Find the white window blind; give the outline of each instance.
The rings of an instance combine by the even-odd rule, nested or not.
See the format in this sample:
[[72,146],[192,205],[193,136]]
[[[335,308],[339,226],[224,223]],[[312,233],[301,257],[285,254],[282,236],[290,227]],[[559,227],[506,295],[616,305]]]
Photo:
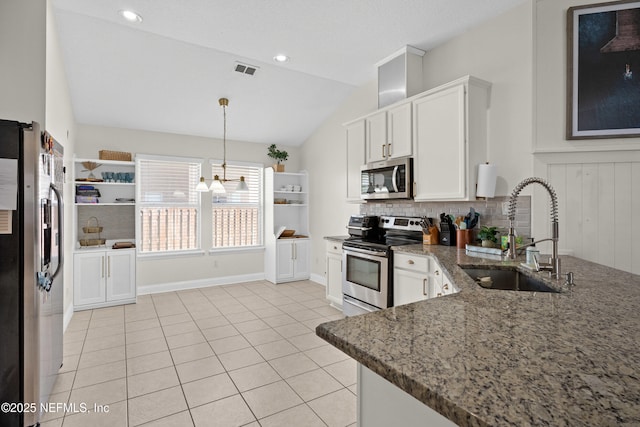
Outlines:
[[[214,249],[229,248],[238,248],[262,245],[262,186],[263,166],[258,164],[227,162],[226,173],[226,180],[232,180],[223,184],[227,192],[223,194],[212,193],[212,245]],[[220,162],[212,162],[212,176],[217,175],[222,179],[224,173]],[[241,176],[245,176],[245,181],[249,189],[248,193],[235,191]]]
[[199,229],[200,213],[200,195],[194,189],[199,180],[201,168],[200,159],[137,155],[137,199],[139,211],[139,233],[138,242],[140,253],[160,253],[195,250],[200,249]]

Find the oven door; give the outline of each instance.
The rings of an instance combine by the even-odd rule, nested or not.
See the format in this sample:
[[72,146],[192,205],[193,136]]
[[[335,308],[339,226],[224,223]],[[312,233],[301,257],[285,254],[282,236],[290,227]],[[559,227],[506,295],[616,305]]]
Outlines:
[[343,294],[377,308],[386,308],[390,306],[389,295],[389,260],[385,253],[357,248],[349,248],[343,247],[343,269],[342,286]]

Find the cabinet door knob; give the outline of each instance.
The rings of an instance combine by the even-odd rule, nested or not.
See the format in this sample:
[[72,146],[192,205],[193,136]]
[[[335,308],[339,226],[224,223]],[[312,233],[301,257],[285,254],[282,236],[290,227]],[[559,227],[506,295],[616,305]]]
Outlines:
[[436,270],[434,273],[436,276],[440,274],[439,270]]
[[334,246],[333,249],[336,250],[337,250],[337,246]]
[[443,288],[444,290],[448,290],[449,289],[449,285],[448,284],[444,284]]
[[414,263],[414,261],[410,259],[406,262],[410,265],[413,265]]
[[442,293],[437,293],[437,297],[443,296],[442,295]]

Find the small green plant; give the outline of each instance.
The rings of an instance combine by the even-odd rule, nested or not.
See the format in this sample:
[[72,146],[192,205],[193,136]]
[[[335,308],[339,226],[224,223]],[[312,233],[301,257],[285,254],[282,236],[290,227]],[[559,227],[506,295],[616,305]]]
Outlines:
[[490,241],[496,244],[498,240],[496,235],[497,233],[497,227],[482,226],[477,236],[480,240],[486,240]]
[[273,159],[276,160],[277,164],[281,164],[280,163],[288,160],[288,154],[286,151],[282,150],[278,150],[276,145],[275,144],[271,144],[268,148],[268,156]]

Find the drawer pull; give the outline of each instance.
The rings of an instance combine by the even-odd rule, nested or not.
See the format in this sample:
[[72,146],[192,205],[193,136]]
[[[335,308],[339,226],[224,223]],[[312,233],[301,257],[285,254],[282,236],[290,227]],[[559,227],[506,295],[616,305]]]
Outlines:
[[438,293],[437,296],[437,297],[441,297],[442,295],[442,293]]
[[337,246],[334,246],[333,249],[336,250],[337,250]]
[[410,265],[413,265],[414,263],[414,261],[410,259],[406,262]]
[[423,281],[423,295],[426,296],[428,295],[427,288],[427,278],[424,278]]

